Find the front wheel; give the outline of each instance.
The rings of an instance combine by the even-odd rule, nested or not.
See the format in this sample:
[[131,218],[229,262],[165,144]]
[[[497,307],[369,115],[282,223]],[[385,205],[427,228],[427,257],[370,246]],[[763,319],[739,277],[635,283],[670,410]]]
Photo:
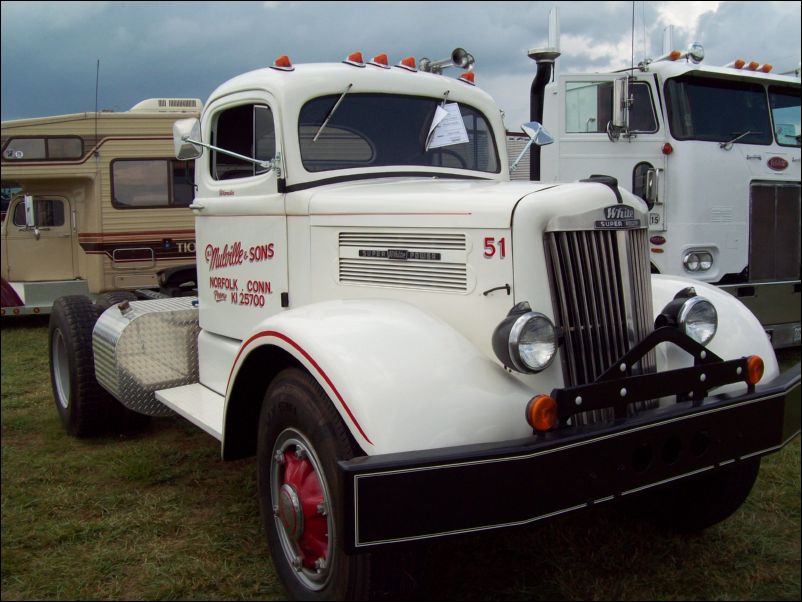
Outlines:
[[337,469],[337,460],[350,458],[359,453],[344,424],[323,390],[306,372],[289,368],[277,376],[267,391],[260,416],[258,446],[258,483],[261,513],[272,558],[279,577],[292,598],[303,600],[345,600],[367,599],[370,588],[370,555],[346,555],[343,543],[344,534],[343,485]]

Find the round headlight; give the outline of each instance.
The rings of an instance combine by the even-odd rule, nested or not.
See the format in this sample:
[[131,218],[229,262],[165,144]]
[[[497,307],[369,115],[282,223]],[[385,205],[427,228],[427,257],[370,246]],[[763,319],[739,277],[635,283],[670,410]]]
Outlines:
[[685,255],[683,259],[683,263],[686,269],[687,270],[693,272],[700,270],[700,259],[697,253],[692,252]]
[[705,345],[712,339],[716,332],[717,328],[717,313],[712,303],[705,298],[696,296],[688,299],[682,306],[679,312],[678,321],[680,327],[682,331],[700,344]]
[[538,372],[548,367],[555,355],[557,348],[557,339],[554,326],[545,315],[534,312],[528,312],[517,318],[514,323],[509,336],[509,350],[510,358],[515,368],[522,372]]

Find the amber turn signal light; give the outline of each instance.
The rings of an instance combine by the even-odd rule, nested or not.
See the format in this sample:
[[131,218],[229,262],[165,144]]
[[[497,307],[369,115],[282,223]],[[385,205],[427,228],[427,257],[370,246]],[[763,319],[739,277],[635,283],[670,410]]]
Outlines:
[[764,372],[764,363],[761,357],[756,355],[754,355],[747,358],[747,365],[746,382],[750,385],[755,385],[762,379]]
[[557,405],[556,401],[548,395],[537,395],[528,402],[526,409],[526,420],[535,431],[546,431],[554,427],[558,419]]

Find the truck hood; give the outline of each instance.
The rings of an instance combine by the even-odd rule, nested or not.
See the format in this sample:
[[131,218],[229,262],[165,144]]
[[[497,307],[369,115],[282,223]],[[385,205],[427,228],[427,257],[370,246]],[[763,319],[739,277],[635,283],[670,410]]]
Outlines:
[[308,209],[312,225],[331,226],[490,228],[510,228],[514,209],[517,203],[527,195],[555,187],[556,184],[524,181],[485,181],[427,178],[387,178],[385,179],[331,185],[315,189],[308,198]]

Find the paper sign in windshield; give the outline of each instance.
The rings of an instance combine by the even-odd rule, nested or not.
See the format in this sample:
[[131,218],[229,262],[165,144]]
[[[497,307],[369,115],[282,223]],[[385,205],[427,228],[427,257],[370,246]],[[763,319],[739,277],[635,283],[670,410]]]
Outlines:
[[467,143],[469,140],[462,116],[459,109],[458,103],[448,103],[437,107],[427,138],[426,150],[458,144]]

